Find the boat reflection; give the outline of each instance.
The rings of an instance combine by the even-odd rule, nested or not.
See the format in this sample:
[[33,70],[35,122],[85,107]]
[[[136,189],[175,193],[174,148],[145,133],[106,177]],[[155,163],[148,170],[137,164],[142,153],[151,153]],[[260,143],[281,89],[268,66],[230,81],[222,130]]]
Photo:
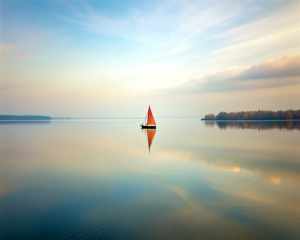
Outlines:
[[142,131],[144,131],[147,136],[148,142],[149,154],[150,152],[150,150],[154,137],[156,133],[156,129],[142,129]]
[[205,121],[205,126],[210,127],[218,126],[221,129],[231,128],[248,129],[266,130],[276,129],[295,130],[300,130],[300,121]]

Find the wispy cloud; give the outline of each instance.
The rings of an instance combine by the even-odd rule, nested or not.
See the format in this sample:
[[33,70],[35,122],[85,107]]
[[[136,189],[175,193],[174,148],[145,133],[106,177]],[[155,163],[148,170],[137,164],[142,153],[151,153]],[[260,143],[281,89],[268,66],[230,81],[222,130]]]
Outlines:
[[111,34],[138,43],[143,43],[161,47],[162,52],[156,56],[159,58],[184,52],[196,46],[203,48],[205,42],[213,38],[217,39],[220,32],[225,32],[234,26],[239,26],[243,24],[240,13],[242,9],[246,16],[248,9],[248,4],[228,4],[228,2],[219,1],[215,1],[211,4],[205,4],[204,2],[167,0],[153,3],[149,7],[145,1],[137,8],[133,6],[126,6],[126,12],[119,16],[112,16],[99,11],[94,7],[85,3],[80,5],[70,4],[65,4],[70,12],[65,16],[60,16],[65,20],[75,24],[85,30],[100,34]]
[[285,5],[276,9],[272,12],[260,18],[254,19],[238,26],[236,26],[219,33],[218,38],[223,40],[224,45],[214,49],[206,56],[209,58],[209,63],[214,65],[216,67],[220,66],[222,67],[239,63],[244,65],[249,64],[254,61],[258,62],[268,58],[272,58],[289,54],[300,54],[299,42],[300,36],[299,28],[300,24],[299,17],[300,5],[300,1],[291,1],[290,4]]
[[[299,23],[297,15],[300,4],[295,1],[290,1],[281,7],[275,4],[271,6],[266,3],[257,8],[255,4],[247,2],[240,2],[214,1],[210,4],[200,1],[189,1],[165,0],[152,3],[140,2],[138,6],[134,5],[125,5],[122,14],[115,15],[99,10],[99,6],[91,5],[86,3],[76,4],[69,3],[66,5],[68,10],[62,18],[67,21],[86,31],[98,34],[100,38],[110,36],[121,38],[119,44],[124,40],[134,43],[135,48],[131,57],[138,53],[139,61],[132,66],[132,72],[141,67],[146,69],[150,66],[162,64],[175,66],[174,61],[178,60],[178,64],[188,69],[194,76],[206,74],[203,69],[211,70],[222,69],[237,65],[245,66],[268,59],[289,54],[299,54]],[[171,80],[166,78],[164,82],[170,86]],[[185,81],[177,79],[176,82]],[[235,71],[241,71],[238,67]],[[231,74],[235,73],[231,69]],[[156,77],[150,74],[152,78]]]

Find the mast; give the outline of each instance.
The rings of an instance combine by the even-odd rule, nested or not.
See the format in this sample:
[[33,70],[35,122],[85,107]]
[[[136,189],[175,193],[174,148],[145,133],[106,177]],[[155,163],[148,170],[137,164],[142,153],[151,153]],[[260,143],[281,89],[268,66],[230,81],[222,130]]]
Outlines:
[[145,124],[147,125],[148,114],[147,112],[145,119]]

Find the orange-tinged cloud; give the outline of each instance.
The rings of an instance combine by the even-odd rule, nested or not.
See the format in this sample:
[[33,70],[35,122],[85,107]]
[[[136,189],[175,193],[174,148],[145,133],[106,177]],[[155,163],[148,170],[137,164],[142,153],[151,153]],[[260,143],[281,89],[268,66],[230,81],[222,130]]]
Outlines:
[[278,185],[281,183],[281,178],[277,177],[273,177],[269,179],[269,181],[271,184]]
[[215,81],[228,80],[246,80],[264,79],[284,77],[299,76],[300,74],[300,55],[287,55],[283,57],[275,59],[270,59],[262,63],[244,67],[237,67],[237,66],[216,72],[210,73],[204,76],[204,79]]
[[[230,96],[240,97],[240,95],[245,96],[245,91],[249,92],[252,97],[254,93],[248,90],[257,91],[263,90],[265,96],[266,90],[276,89],[277,95],[281,95],[283,91],[280,91],[280,88],[289,86],[293,87],[300,84],[300,55],[287,55],[283,57],[275,59],[270,59],[258,64],[254,64],[250,66],[235,66],[216,72],[211,72],[198,79],[193,79],[183,84],[172,89],[167,89],[163,92],[171,93],[186,94],[202,94],[219,93],[218,97],[222,93],[231,92]],[[202,96],[206,99],[207,99],[207,96]],[[232,92],[236,93],[233,96]]]
[[241,79],[256,79],[275,78],[282,77],[299,76],[300,74],[300,55],[287,55],[283,57],[278,59],[270,59],[260,64],[254,65],[252,66],[248,69],[243,72],[238,78]]

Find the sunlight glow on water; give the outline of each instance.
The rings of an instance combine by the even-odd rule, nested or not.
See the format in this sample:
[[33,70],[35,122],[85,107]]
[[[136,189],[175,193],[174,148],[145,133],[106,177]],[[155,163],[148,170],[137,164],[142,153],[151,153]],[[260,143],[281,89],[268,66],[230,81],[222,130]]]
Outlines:
[[140,119],[125,120],[112,120],[35,122],[31,124],[21,123],[0,123],[0,161],[1,165],[0,186],[0,232],[2,239],[195,239],[295,239],[300,238],[299,220],[300,216],[300,130],[296,122],[286,125],[271,123],[228,123],[202,122],[198,119],[158,119],[156,132],[152,138],[151,150],[149,154],[149,139],[147,133],[139,128]]

